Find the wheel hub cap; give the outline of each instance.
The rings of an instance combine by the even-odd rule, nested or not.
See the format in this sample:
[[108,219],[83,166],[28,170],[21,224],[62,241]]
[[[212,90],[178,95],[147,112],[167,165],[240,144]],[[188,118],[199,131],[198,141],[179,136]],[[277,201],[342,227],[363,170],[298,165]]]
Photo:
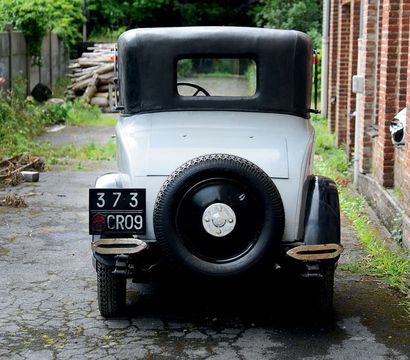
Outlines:
[[222,237],[227,235],[232,232],[235,227],[236,223],[236,216],[233,210],[229,205],[222,203],[216,203],[211,205],[204,211],[202,219],[203,226],[206,231],[211,235],[217,237]]

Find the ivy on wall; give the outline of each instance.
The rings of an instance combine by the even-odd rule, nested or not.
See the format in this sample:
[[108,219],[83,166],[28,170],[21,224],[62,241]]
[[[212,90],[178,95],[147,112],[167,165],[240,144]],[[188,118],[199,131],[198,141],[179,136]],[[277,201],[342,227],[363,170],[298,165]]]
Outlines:
[[0,31],[3,30],[6,24],[12,24],[14,29],[22,31],[27,42],[32,59],[34,65],[41,65],[41,51],[43,39],[49,31],[53,31],[57,33],[64,42],[67,47],[74,45],[80,36],[79,29],[85,18],[82,13],[81,0],[0,0]]

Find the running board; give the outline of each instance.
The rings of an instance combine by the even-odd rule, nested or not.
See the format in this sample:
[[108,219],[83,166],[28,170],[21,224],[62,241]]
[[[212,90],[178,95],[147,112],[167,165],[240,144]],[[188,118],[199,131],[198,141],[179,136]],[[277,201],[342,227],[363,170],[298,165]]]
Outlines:
[[147,243],[139,239],[121,238],[112,238],[110,239],[99,239],[94,241],[91,245],[92,250],[99,254],[106,255],[134,254],[138,253],[148,247]]
[[304,245],[298,246],[289,250],[288,250],[286,254],[295,259],[305,261],[324,260],[333,259],[339,256],[343,251],[343,247],[338,244],[323,244],[319,245]]

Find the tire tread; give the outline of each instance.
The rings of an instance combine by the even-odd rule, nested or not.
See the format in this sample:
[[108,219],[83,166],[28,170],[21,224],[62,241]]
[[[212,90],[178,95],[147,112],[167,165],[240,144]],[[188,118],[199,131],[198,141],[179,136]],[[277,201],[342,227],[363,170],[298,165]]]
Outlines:
[[126,302],[126,279],[112,274],[113,269],[97,261],[96,263],[97,279],[97,290],[98,304],[101,315],[107,318],[120,316],[124,310]]

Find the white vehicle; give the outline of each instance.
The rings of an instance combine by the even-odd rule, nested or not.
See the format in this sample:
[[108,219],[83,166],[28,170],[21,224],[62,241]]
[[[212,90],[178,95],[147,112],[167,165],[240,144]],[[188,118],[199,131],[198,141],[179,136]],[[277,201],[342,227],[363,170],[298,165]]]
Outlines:
[[100,312],[105,317],[118,316],[126,305],[126,279],[143,283],[158,274],[170,273],[177,274],[175,278],[216,279],[229,279],[266,273],[276,266],[298,272],[318,284],[319,301],[325,310],[332,306],[334,269],[341,252],[339,206],[337,189],[333,180],[312,175],[314,132],[309,119],[311,99],[312,47],[310,38],[301,32],[266,29],[231,27],[185,27],[129,30],[120,36],[118,44],[118,78],[120,93],[119,107],[122,113],[116,128],[118,172],[106,174],[97,179],[95,188],[90,189],[90,231],[98,281],[98,296]]

